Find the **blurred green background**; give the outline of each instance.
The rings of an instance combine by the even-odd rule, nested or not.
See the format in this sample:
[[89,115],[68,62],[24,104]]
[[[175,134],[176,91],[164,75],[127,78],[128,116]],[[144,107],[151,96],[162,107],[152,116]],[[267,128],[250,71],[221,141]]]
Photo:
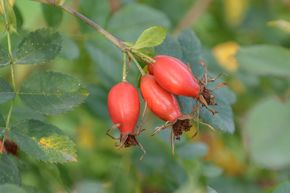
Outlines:
[[[65,164],[45,164],[21,153],[22,183],[30,187],[36,187],[39,192],[56,193],[70,192],[79,193],[195,193],[207,192],[230,193],[253,193],[270,192],[279,184],[289,180],[290,152],[290,50],[290,23],[290,0],[110,0],[67,0],[66,2],[117,36],[126,41],[134,41],[143,30],[151,26],[160,25],[165,27],[176,36],[185,28],[191,28],[200,39],[204,50],[204,56],[211,72],[216,73],[222,72],[229,87],[236,93],[237,99],[233,106],[236,131],[232,134],[213,131],[201,125],[197,137],[191,137],[197,129],[197,125],[177,143],[177,155],[171,156],[167,130],[153,137],[149,137],[155,126],[162,124],[150,112],[145,115],[145,127],[149,129],[139,139],[148,152],[143,161],[139,161],[140,152],[137,148],[125,149],[117,149],[113,140],[106,136],[106,129],[112,125],[108,117],[106,105],[106,96],[110,87],[121,79],[121,54],[116,48],[79,20],[53,7],[45,6],[33,1],[25,0],[16,0],[16,9],[18,13],[18,21],[24,31],[30,31],[49,26],[57,29],[63,35],[63,48],[59,57],[49,64],[41,66],[17,66],[16,72],[18,85],[35,69],[50,69],[71,74],[81,79],[83,83],[87,84],[91,93],[86,103],[71,112],[58,116],[48,117],[49,121],[65,131],[77,144],[78,162]],[[137,71],[134,66],[129,66],[130,81],[138,83]],[[253,54],[251,45],[267,45],[271,48]],[[1,69],[1,76],[8,76],[6,71]]]

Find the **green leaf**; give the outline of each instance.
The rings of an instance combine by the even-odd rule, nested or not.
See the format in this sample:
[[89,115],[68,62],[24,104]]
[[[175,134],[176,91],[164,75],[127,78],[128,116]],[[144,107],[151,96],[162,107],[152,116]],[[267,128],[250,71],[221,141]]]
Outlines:
[[[223,87],[213,91],[217,105],[213,106],[209,106],[209,108],[214,110],[218,112],[214,115],[208,110],[204,107],[201,108],[200,112],[200,116],[201,118],[204,122],[209,124],[216,129],[218,129],[225,132],[232,133],[236,130],[235,129],[234,117],[231,105],[236,102],[236,95],[227,87]],[[221,79],[220,81],[216,81],[210,84],[207,85],[209,89],[223,81]]]
[[89,85],[88,90],[89,88],[90,94],[91,95],[87,98],[86,103],[87,108],[94,114],[95,114],[100,118],[104,120],[109,120],[109,115],[107,109],[107,104],[106,104],[108,93],[109,91],[100,87],[101,86],[93,85]]
[[10,183],[12,184],[16,184],[20,185],[21,181],[20,174],[18,169],[17,164],[14,158],[14,157],[11,156],[6,154],[2,154],[0,158],[0,184]]
[[80,81],[71,76],[56,72],[43,72],[34,74],[27,79],[23,84],[21,89],[19,95],[24,103],[28,106],[36,111],[40,112],[44,114],[55,114],[62,113],[68,111],[84,102],[89,93],[81,84]]
[[4,79],[0,78],[0,104],[1,104],[5,103],[14,98],[15,98],[16,94],[15,93],[10,86]]
[[17,22],[17,30],[21,30],[23,25],[24,21],[22,14],[22,13],[19,9],[17,5],[14,5],[13,8],[16,18]]
[[64,35],[66,34],[62,34],[63,41],[62,43],[62,47],[63,47],[60,53],[60,56],[64,58],[69,60],[73,60],[77,59],[80,55],[80,50],[76,42],[72,39],[66,36]]
[[[200,110],[200,116],[201,118],[204,122],[209,124],[216,129],[218,129],[225,132],[233,133],[235,130],[234,117],[231,105],[236,101],[236,97],[234,93],[228,88],[224,87],[213,91],[217,105],[215,106],[210,106],[208,107],[218,112],[214,115],[212,115],[212,113],[204,107],[203,106]],[[215,83],[213,84],[217,84],[219,83]],[[209,85],[209,89],[211,85]]]
[[277,169],[288,168],[290,165],[290,156],[288,148],[290,144],[290,127],[289,129],[290,121],[289,119],[290,115],[290,100],[284,103],[275,98],[269,98],[262,101],[253,107],[247,116],[243,130],[246,138],[248,150],[251,158],[255,163],[262,167],[273,169]]
[[[2,114],[0,114],[0,128],[3,129],[1,128],[5,127],[5,122],[4,118]],[[1,137],[1,133],[0,131],[0,135]]]
[[290,77],[290,50],[285,48],[271,45],[257,45],[255,46],[243,47],[238,51],[237,56],[238,63],[240,64],[240,68],[252,74],[259,75],[273,75],[277,76]]
[[173,192],[176,193],[198,193],[205,192],[204,187],[202,187],[202,186],[198,184],[196,177],[193,176],[193,174],[190,174],[190,175],[186,182],[181,185],[176,191]]
[[34,120],[38,120],[42,121],[45,120],[45,116],[42,114],[26,106],[20,106],[22,107],[16,106],[15,106],[12,113],[11,120],[12,123],[16,123],[22,121],[33,119]]
[[76,186],[76,192],[81,193],[103,193],[108,191],[105,191],[105,187],[100,183],[93,181],[85,181],[78,183]]
[[186,160],[191,160],[200,158],[204,157],[207,153],[208,149],[206,145],[202,143],[192,143],[188,144],[181,146],[177,148],[177,153],[181,159]]
[[282,183],[277,186],[272,193],[289,193],[290,191],[290,182],[287,181],[287,182]]
[[146,29],[152,26],[161,26],[166,28],[170,28],[170,23],[167,17],[161,12],[150,7],[144,5],[131,3],[125,6],[124,6],[118,11],[114,14],[108,24],[108,30],[117,36],[127,41],[133,41],[137,39],[139,35]]
[[15,64],[42,64],[46,63],[55,58],[58,53],[60,52],[61,48],[61,36],[56,32],[46,29],[42,29],[34,32],[29,33],[26,37],[24,37],[20,44],[18,46],[14,53],[14,60]]
[[[234,92],[227,87],[223,87],[218,89],[217,89],[213,91],[213,94],[216,98],[218,104],[225,105],[231,105],[235,103],[236,101],[236,96]],[[217,81],[208,86],[210,88],[223,81]]]
[[195,107],[197,102],[191,97],[180,96],[176,96],[177,99],[179,103],[182,113],[187,114],[193,113],[192,112],[193,108]]
[[[218,112],[214,115],[208,110],[204,107],[200,107],[200,117],[202,121],[210,125],[216,129],[218,129],[222,131],[232,133],[235,131],[235,127],[233,114],[231,106],[236,100],[236,97],[234,93],[229,89],[225,87],[215,90],[213,93],[216,99],[217,105],[215,106],[210,106],[209,108]],[[178,100],[182,111],[185,115],[191,113],[193,109],[196,105],[196,100],[190,97],[178,96],[177,95],[177,100]]]
[[223,169],[216,165],[212,164],[205,164],[204,163],[202,172],[203,176],[204,176],[208,178],[213,178],[221,176],[223,173]]
[[159,10],[160,10],[168,16],[170,20],[173,24],[173,26],[177,26],[182,19],[183,19],[184,15],[191,7],[193,3],[193,1],[191,0],[168,0],[164,1],[148,0],[142,0],[142,3],[146,4]]
[[49,162],[60,163],[67,162],[76,161],[76,152],[74,143],[68,137],[63,134],[61,130],[56,127],[52,125],[47,124],[40,121],[30,120],[31,121],[22,122],[18,124],[13,126],[10,133],[10,137],[20,148],[22,150],[34,158],[45,162]]
[[201,78],[203,74],[203,68],[200,63],[204,60],[203,57],[203,52],[201,43],[199,39],[193,31],[188,29],[188,30],[183,31],[179,36],[178,39],[178,43],[179,41],[182,51],[182,61],[186,64],[190,65],[193,73],[197,78]]
[[8,52],[5,50],[0,46],[0,67],[3,67],[8,65],[9,63],[9,61]]
[[153,47],[160,45],[164,40],[166,37],[166,31],[168,31],[164,28],[159,26],[153,26],[155,27],[151,27],[142,32],[142,33],[137,40],[133,47],[135,49],[139,49]]
[[54,27],[58,27],[60,24],[62,20],[63,16],[63,11],[60,9],[54,6],[43,4],[42,5],[42,12],[44,16],[46,22],[49,26]]
[[217,193],[217,191],[212,188],[208,186],[207,189],[207,193]]
[[173,38],[169,33],[166,37],[162,44],[156,47],[155,50],[157,54],[169,55],[177,58],[182,59],[182,50],[181,46],[178,41]]
[[0,185],[0,192],[3,193],[25,193],[27,192],[23,190],[23,189],[16,185],[12,184],[2,184],[4,185]]
[[242,180],[232,177],[227,177],[224,175],[223,175],[216,178],[212,178],[209,183],[212,188],[213,186],[217,193],[233,193],[231,192],[240,193],[262,193],[261,187],[249,180]]
[[208,124],[215,128],[225,132],[233,133],[235,130],[235,126],[234,122],[232,109],[231,106],[219,102],[217,106],[210,106],[210,108],[219,112],[214,115],[205,108],[203,106],[200,110],[200,116],[203,121]]

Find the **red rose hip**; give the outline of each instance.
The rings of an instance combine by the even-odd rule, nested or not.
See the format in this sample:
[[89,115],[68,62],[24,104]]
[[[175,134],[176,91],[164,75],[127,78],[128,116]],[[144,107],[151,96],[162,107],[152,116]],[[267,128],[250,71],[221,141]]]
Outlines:
[[182,115],[178,102],[174,95],[170,93],[161,87],[156,81],[154,76],[150,75],[144,75],[141,79],[140,88],[142,95],[148,106],[151,111],[158,117],[166,122],[164,125],[156,128],[153,134],[154,134],[168,127],[172,127],[171,132],[171,142],[172,152],[174,155],[174,140],[179,139],[183,132],[187,131],[191,128],[191,124],[190,119],[193,117],[185,115]]
[[200,93],[200,87],[196,79],[188,67],[183,62],[176,58],[169,56],[163,55],[159,55],[154,58],[156,62],[149,64],[148,69],[150,73],[154,76],[159,85],[169,92],[176,95],[188,96],[191,97],[198,98]]
[[151,75],[145,75],[141,78],[140,89],[143,97],[145,101],[146,101],[149,108],[153,113],[161,119],[165,121],[174,122],[180,117],[182,116],[178,103],[175,97],[171,94],[158,85],[158,84],[155,80],[155,78]]
[[140,103],[138,93],[135,87],[129,83],[127,82],[121,82],[112,87],[109,93],[108,100],[108,107],[109,113],[113,123],[117,125],[118,123],[119,125],[118,127],[121,133],[122,134],[130,134],[134,132],[134,129],[137,123],[140,111]]
[[[124,81],[124,82],[119,83],[112,87],[109,93],[108,98],[108,111],[113,123],[116,124],[113,126],[118,128],[120,132],[120,147],[128,147],[134,145],[139,145],[141,149],[145,154],[145,151],[141,144],[136,140],[135,136],[139,134],[134,132],[137,123],[140,110],[140,103],[138,93],[135,87],[128,82]],[[110,136],[109,131],[110,133],[111,129],[106,133]]]

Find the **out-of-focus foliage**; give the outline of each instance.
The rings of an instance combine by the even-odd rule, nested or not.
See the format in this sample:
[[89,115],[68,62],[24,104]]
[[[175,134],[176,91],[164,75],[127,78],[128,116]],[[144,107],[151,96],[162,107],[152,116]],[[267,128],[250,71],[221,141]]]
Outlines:
[[[217,130],[213,131],[206,125],[195,123],[191,130],[176,143],[176,156],[170,155],[169,142],[169,131],[165,130],[152,138],[150,134],[156,126],[163,124],[149,112],[145,113],[144,127],[148,129],[140,137],[140,142],[145,146],[147,153],[143,161],[139,161],[140,153],[137,148],[127,149],[117,149],[113,140],[106,136],[106,129],[112,125],[108,117],[106,96],[110,87],[121,80],[122,56],[118,49],[82,22],[55,8],[41,5],[35,1],[17,0],[14,8],[17,24],[11,15],[11,28],[19,30],[12,37],[15,58],[22,64],[44,63],[37,66],[20,65],[16,67],[16,85],[23,94],[15,100],[17,104],[12,114],[12,122],[14,129],[11,136],[22,149],[18,158],[7,155],[0,155],[0,192],[23,193],[42,192],[46,193],[65,192],[90,193],[147,193],[151,192],[170,193],[215,193],[258,193],[267,192],[280,193],[289,192],[290,136],[290,113],[289,109],[290,91],[290,40],[288,26],[290,19],[290,0],[212,0],[208,7],[189,28],[175,36],[171,35],[188,11],[204,0],[120,0],[116,10],[111,7],[113,1],[101,0],[66,0],[68,4],[88,16],[118,37],[126,41],[135,42],[144,30],[153,26],[161,26],[168,29],[168,35],[163,43],[156,48],[155,52],[174,56],[183,60],[200,79],[203,73],[203,69],[199,62],[203,59],[208,67],[212,78],[223,72],[223,77],[208,85],[212,88],[224,80],[234,93],[227,88],[221,88],[214,91],[218,99],[217,116],[209,116],[208,111],[200,110],[201,121],[208,122]],[[4,128],[9,107],[6,103],[15,97],[15,93],[11,91],[8,64],[6,40],[1,32],[0,57],[0,129]],[[128,79],[137,86],[139,77],[135,66],[130,65],[128,69]],[[30,155],[42,157],[44,161],[79,161],[62,165],[53,165],[34,160]],[[184,112],[189,112],[195,104],[187,98],[179,97]],[[88,94],[86,88],[91,92],[83,105],[68,112],[67,106],[74,106],[83,102]],[[76,142],[77,158],[74,150],[67,149],[65,145],[72,142]],[[36,96],[25,96],[27,83]],[[59,86],[57,97],[49,88],[53,86]],[[52,27],[59,32],[38,30],[45,27]],[[39,112],[31,111],[19,101],[21,100]],[[42,86],[41,79],[50,79],[50,84]],[[49,117],[45,115],[66,112],[66,114]],[[56,140],[59,146],[50,146],[51,140]],[[34,57],[22,50],[34,51]],[[27,124],[42,125],[28,128]],[[35,39],[44,43],[35,45]],[[36,131],[44,127],[49,129],[45,131]],[[56,57],[55,50],[60,51],[60,55]],[[68,135],[69,137],[60,138],[56,136]],[[11,184],[22,184],[21,188]],[[64,102],[63,97],[68,105],[61,106]],[[223,133],[219,129],[233,133]],[[33,123],[24,120],[34,119]],[[23,124],[14,124],[20,120]],[[29,34],[25,31],[36,31]],[[0,31],[6,27],[1,25]],[[149,50],[151,55],[155,50]],[[233,105],[233,112],[229,106]]]

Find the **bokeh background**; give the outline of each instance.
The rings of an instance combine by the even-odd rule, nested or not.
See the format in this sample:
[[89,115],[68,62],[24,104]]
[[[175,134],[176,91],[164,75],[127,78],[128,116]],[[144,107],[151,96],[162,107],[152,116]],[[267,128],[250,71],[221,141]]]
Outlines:
[[[16,70],[18,85],[35,69],[47,69],[72,74],[88,85],[91,94],[86,103],[72,111],[63,115],[46,118],[65,132],[77,143],[78,162],[54,165],[40,162],[24,155],[21,166],[23,184],[36,187],[43,193],[60,193],[64,192],[85,193],[200,193],[207,187],[207,192],[230,193],[255,193],[270,192],[279,184],[289,179],[290,153],[290,50],[290,23],[290,0],[284,0],[81,0],[66,0],[67,3],[98,23],[112,33],[126,41],[134,41],[145,28],[155,25],[165,26],[174,37],[187,28],[193,30],[200,39],[203,47],[207,64],[211,72],[223,73],[226,82],[236,95],[236,101],[233,106],[236,131],[232,135],[200,125],[194,125],[190,132],[177,143],[177,155],[171,156],[167,130],[153,137],[149,137],[155,126],[162,124],[150,112],[146,113],[144,127],[148,129],[139,139],[148,152],[143,161],[138,161],[141,153],[137,148],[125,149],[117,149],[113,140],[106,136],[106,131],[112,124],[109,119],[106,104],[106,98],[109,88],[121,79],[121,55],[117,49],[82,22],[55,8],[42,5],[34,1],[26,0],[16,0],[16,8],[23,30],[31,31],[50,26],[63,34],[63,48],[59,57],[49,64],[38,67],[18,66]],[[263,66],[265,60],[263,56],[249,61],[248,65],[242,66],[236,56],[241,48],[264,44],[280,47],[283,51],[271,50],[264,56],[273,55],[275,63]],[[137,71],[134,66],[130,66],[129,73],[133,82],[138,83]],[[7,72],[1,69],[1,76],[7,76]],[[198,136],[191,137],[198,129]],[[266,73],[259,73],[267,68]],[[281,64],[283,73],[279,71]],[[250,58],[252,52],[247,52]]]

